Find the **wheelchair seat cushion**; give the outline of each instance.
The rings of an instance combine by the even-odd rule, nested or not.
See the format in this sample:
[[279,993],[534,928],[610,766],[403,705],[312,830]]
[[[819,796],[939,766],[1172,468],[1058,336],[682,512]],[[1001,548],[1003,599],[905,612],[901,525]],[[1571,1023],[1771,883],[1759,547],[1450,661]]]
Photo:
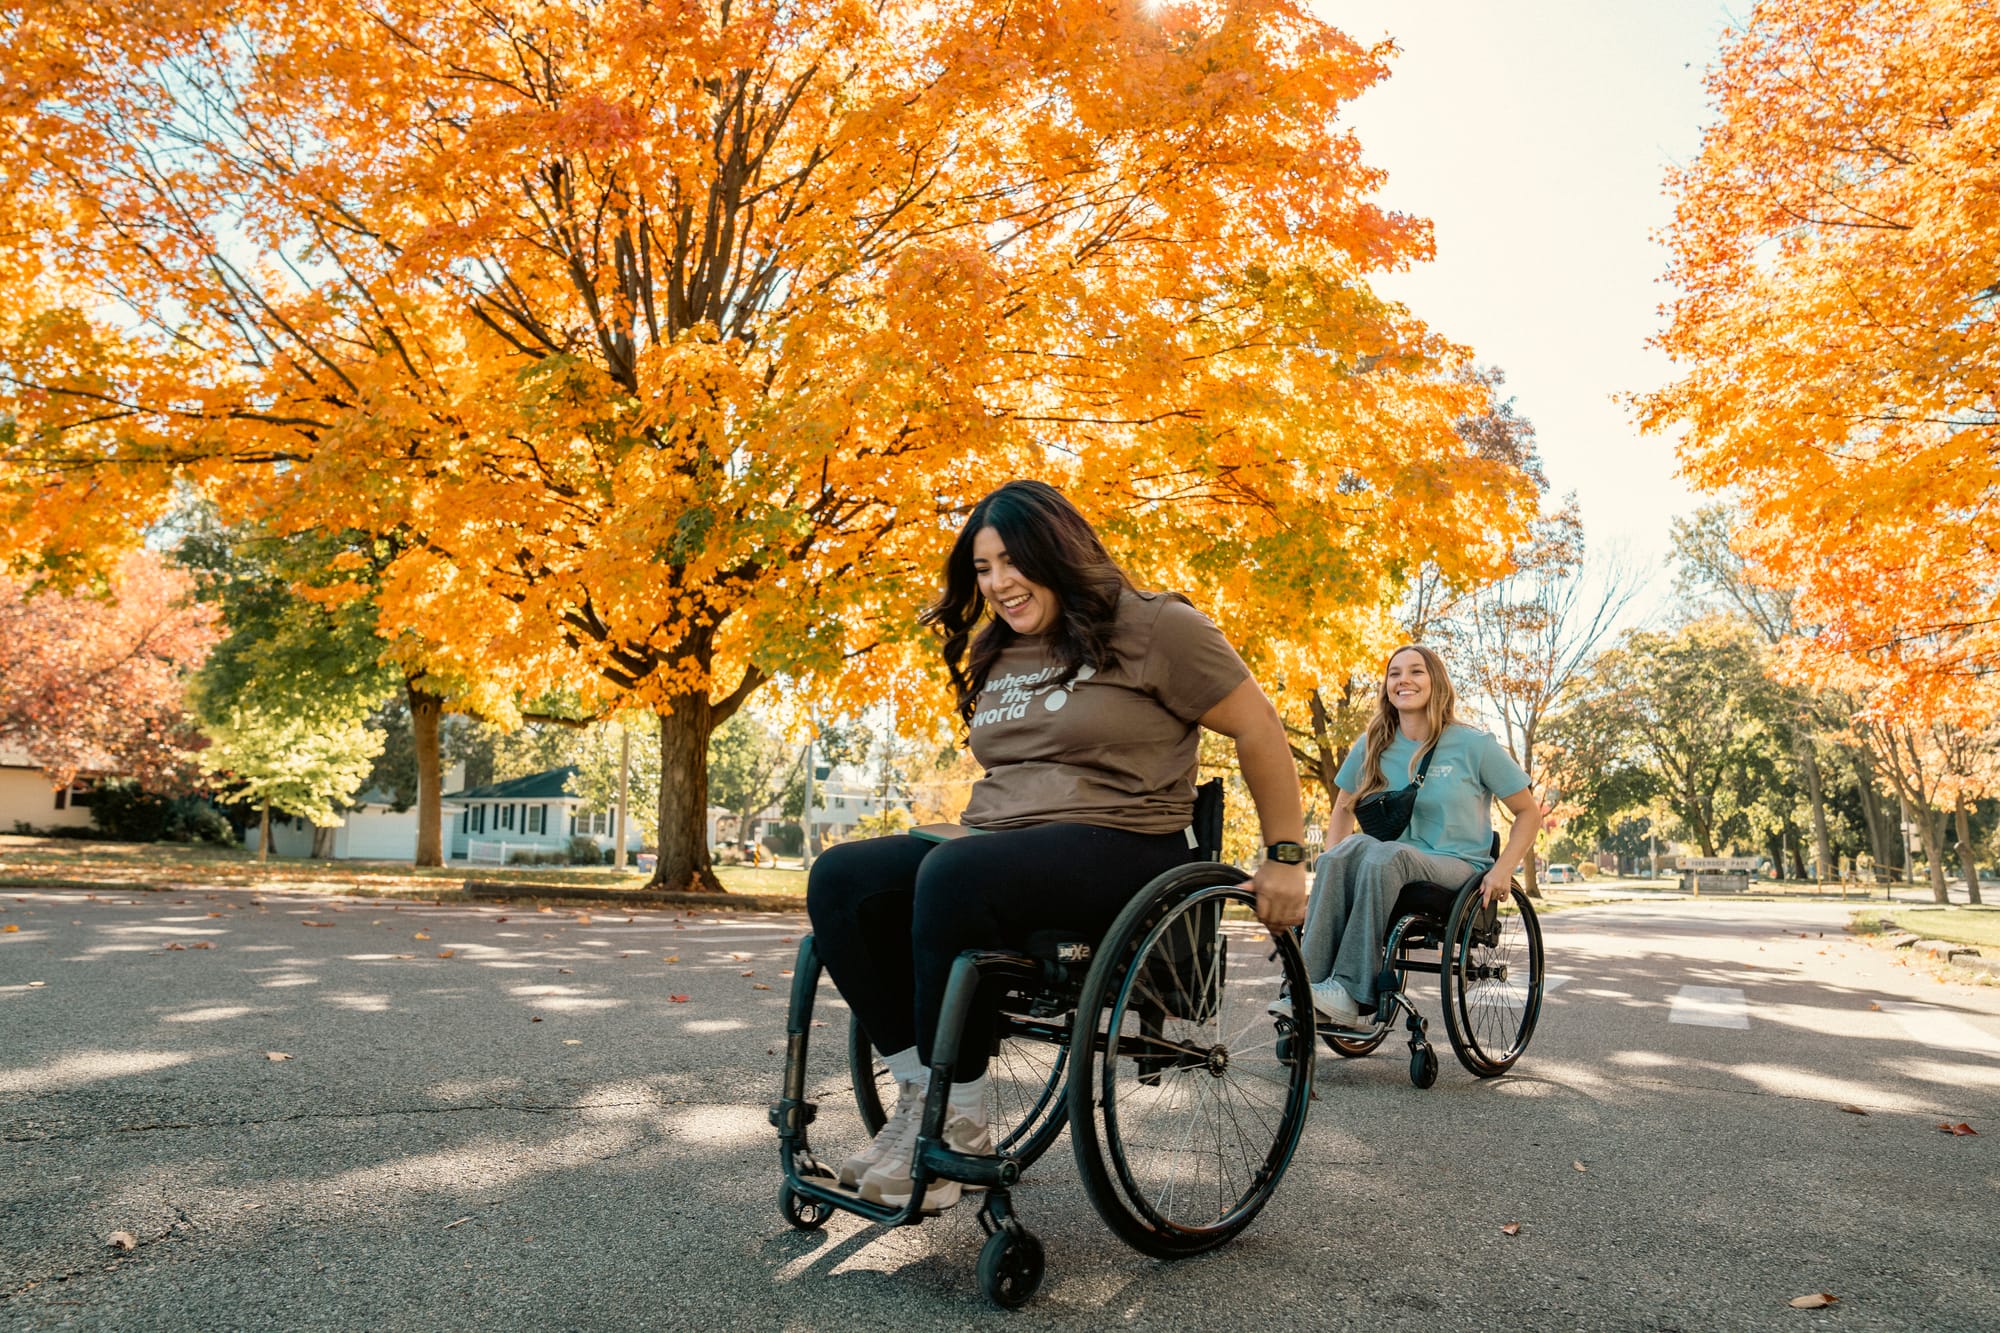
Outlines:
[[1430,920],[1442,927],[1448,918],[1457,896],[1457,890],[1430,881],[1415,881],[1402,888],[1390,916],[1391,922],[1405,916],[1419,916]]

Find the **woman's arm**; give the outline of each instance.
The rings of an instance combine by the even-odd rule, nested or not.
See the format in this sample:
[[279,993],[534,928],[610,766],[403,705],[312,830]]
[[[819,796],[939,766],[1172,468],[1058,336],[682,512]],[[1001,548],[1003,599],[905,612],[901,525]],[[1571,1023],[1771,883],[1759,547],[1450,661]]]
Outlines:
[[1340,789],[1329,820],[1326,845],[1329,851],[1356,831],[1357,823],[1354,811],[1355,793]]
[[1513,873],[1531,849],[1535,838],[1543,828],[1540,804],[1534,794],[1531,786],[1511,796],[1504,798],[1502,802],[1514,817],[1510,835],[1494,865],[1482,880],[1481,889],[1483,897],[1490,903],[1505,896],[1510,889]]
[[[1199,719],[1200,725],[1235,740],[1239,767],[1254,802],[1264,843],[1303,842],[1304,824],[1299,778],[1279,715],[1253,679],[1246,679]],[[1286,865],[1266,859],[1260,864],[1251,881],[1257,897],[1259,919],[1272,931],[1300,925],[1304,922],[1307,893],[1306,868],[1302,865]]]

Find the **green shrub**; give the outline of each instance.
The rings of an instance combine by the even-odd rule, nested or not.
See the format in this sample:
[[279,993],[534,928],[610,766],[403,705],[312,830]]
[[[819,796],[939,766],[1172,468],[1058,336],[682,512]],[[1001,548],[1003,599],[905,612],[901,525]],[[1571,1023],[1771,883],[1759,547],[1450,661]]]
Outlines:
[[593,838],[583,835],[574,835],[569,838],[565,858],[568,863],[582,865],[595,865],[602,864],[604,860],[602,852]]
[[111,779],[98,784],[91,794],[91,812],[94,823],[111,839],[136,842],[153,842],[161,840],[168,828],[174,803],[166,797],[144,791],[137,783],[127,779]]
[[798,823],[787,823],[777,825],[770,829],[762,839],[763,845],[777,854],[792,857],[801,855],[803,850],[803,830]]

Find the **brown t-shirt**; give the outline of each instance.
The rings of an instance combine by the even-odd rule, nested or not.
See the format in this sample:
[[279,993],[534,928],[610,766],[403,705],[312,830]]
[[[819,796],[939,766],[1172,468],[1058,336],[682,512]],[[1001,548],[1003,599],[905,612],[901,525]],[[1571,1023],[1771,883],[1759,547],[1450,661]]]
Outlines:
[[1062,673],[1041,638],[1021,638],[1002,652],[989,674],[972,720],[969,746],[986,773],[973,787],[962,821],[975,828],[1004,831],[1064,820],[1142,833],[1168,833],[1185,829],[1191,820],[1200,717],[1249,677],[1249,670],[1215,625],[1186,602],[1168,594],[1127,592],[1121,597],[1109,646],[1116,663],[1098,672],[1084,666],[1066,687],[1053,686]]

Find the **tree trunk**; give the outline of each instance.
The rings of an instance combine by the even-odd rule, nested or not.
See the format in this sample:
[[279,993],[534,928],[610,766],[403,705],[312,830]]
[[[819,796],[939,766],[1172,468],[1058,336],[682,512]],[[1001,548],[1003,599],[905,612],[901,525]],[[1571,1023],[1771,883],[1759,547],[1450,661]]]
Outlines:
[[313,830],[310,858],[316,860],[331,859],[333,855],[333,843],[336,829],[330,825],[325,827],[314,825]]
[[271,845],[270,803],[267,799],[261,806],[258,859],[260,863],[268,862]]
[[1969,815],[1964,798],[1961,794],[1955,801],[1955,817],[1956,847],[1969,896],[1968,901],[1975,906],[1982,903],[1978,880],[1978,869],[1971,840]]
[[417,836],[414,860],[415,866],[440,866],[444,865],[442,826],[442,763],[440,732],[443,698],[418,687],[414,682],[405,681],[417,767]]
[[658,799],[659,860],[649,888],[667,892],[726,892],[712,866],[706,839],[707,758],[710,738],[714,725],[714,709],[705,691],[677,695],[670,711],[659,715],[660,733],[661,783]]
[[1850,750],[1849,755],[1854,768],[1873,860],[1876,866],[1894,865],[1894,858],[1885,845],[1883,829],[1884,813],[1878,790],[1875,785],[1873,769],[1859,750]]
[[1813,865],[1810,877],[1821,882],[1833,877],[1833,865],[1824,798],[1824,783],[1818,766],[1816,753],[1808,737],[1800,736],[1796,740],[1797,757],[1807,785],[1813,828]]
[[1929,863],[1928,869],[1935,902],[1947,905],[1950,900],[1943,853],[1941,822],[1932,810],[1925,808],[1916,812],[1916,824]]

